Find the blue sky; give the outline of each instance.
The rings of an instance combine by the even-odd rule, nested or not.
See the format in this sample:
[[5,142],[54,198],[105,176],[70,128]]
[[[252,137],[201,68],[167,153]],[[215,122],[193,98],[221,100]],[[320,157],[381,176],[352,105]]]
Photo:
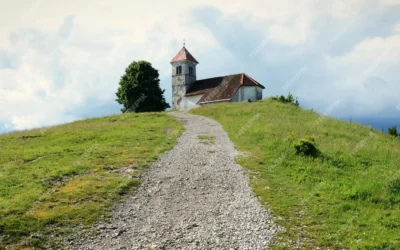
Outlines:
[[0,6],[3,11],[0,22],[0,132],[58,124],[88,117],[107,115],[120,112],[120,106],[114,101],[119,79],[130,62],[136,60],[148,60],[159,70],[162,88],[166,90],[166,100],[171,101],[171,67],[169,62],[181,48],[184,39],[189,50],[200,63],[197,69],[198,79],[243,72],[248,74],[266,86],[264,97],[290,92],[299,97],[301,106],[335,117],[374,124],[382,121],[400,125],[400,0],[389,0],[277,1],[268,0],[200,1],[107,1],[76,1],[60,2],[45,0],[36,0],[33,4],[29,1],[1,1]]

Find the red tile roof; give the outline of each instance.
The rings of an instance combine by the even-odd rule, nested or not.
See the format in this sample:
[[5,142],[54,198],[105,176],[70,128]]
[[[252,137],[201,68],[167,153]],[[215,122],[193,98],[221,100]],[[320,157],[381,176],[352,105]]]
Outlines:
[[184,60],[188,60],[193,62],[197,64],[198,64],[198,62],[190,53],[184,46],[172,60],[171,63],[174,62],[176,62]]
[[242,74],[237,74],[225,76],[206,79],[196,81],[188,91],[187,91],[185,96],[203,95],[197,103],[210,102],[215,102],[225,100],[231,100],[241,86],[258,86],[265,90],[265,87],[249,76],[244,73],[240,73]]

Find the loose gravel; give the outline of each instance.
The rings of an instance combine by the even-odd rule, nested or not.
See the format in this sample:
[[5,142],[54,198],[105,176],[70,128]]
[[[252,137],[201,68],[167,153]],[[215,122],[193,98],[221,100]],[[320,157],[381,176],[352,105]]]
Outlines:
[[72,247],[78,249],[235,249],[266,249],[277,232],[277,226],[273,223],[273,219],[258,201],[248,184],[249,178],[242,168],[235,161],[235,157],[240,154],[234,147],[227,134],[219,123],[210,119],[181,112],[171,113],[183,122],[186,130],[178,139],[177,145],[171,150],[165,153],[144,176],[140,187],[134,195],[126,197],[125,201],[115,209],[109,224],[105,225],[98,225],[94,228],[100,233],[96,236],[78,240],[72,243]]

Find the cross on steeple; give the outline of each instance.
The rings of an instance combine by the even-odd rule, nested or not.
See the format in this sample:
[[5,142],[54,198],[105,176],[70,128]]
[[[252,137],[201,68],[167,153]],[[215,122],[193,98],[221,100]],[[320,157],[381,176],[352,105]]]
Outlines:
[[183,39],[183,47],[185,47],[185,39]]

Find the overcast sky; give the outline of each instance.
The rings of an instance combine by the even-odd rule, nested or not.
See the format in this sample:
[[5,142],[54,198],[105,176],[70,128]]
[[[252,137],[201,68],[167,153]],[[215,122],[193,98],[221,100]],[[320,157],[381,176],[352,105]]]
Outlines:
[[186,47],[200,63],[197,67],[197,79],[244,72],[251,76],[265,86],[264,97],[290,92],[299,97],[301,106],[337,117],[400,117],[400,0],[337,0],[333,1],[265,0],[210,0],[194,1],[134,0],[120,1],[98,0],[94,1],[76,0],[63,1],[45,0],[0,0],[0,104],[0,132],[57,124],[88,117],[112,114],[120,112],[120,107],[114,100],[120,77],[129,63],[135,60],[148,60],[159,70],[162,88],[166,90],[166,100],[171,102],[171,68],[170,61],[182,47],[182,41],[186,38]]

